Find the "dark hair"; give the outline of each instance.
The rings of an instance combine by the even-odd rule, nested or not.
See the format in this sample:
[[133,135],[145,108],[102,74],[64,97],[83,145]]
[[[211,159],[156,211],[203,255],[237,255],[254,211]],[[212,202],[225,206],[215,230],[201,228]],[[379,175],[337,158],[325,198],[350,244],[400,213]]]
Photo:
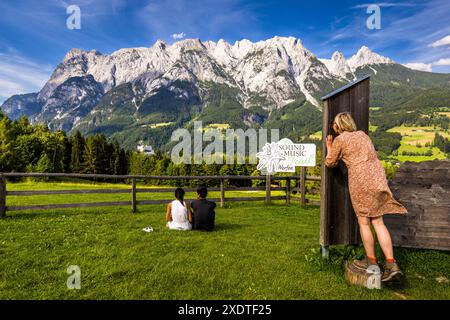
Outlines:
[[184,203],[183,202],[185,193],[184,189],[180,188],[177,188],[175,191],[175,198],[180,201],[183,205],[184,207]]
[[202,198],[206,198],[207,194],[208,193],[207,188],[206,186],[202,186],[197,189],[197,194]]

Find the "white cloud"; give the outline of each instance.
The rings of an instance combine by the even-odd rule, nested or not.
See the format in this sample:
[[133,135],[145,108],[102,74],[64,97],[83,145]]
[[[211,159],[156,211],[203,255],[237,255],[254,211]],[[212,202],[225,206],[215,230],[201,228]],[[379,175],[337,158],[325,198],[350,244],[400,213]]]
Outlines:
[[415,70],[423,71],[432,72],[432,64],[429,64],[417,62],[412,62],[414,63],[408,63],[403,65],[406,67]]
[[172,34],[172,38],[175,40],[177,40],[182,39],[186,37],[186,34],[183,32],[179,33]]
[[441,59],[433,63],[433,65],[440,66],[450,66],[450,58],[443,58],[445,59]]
[[51,75],[52,68],[47,65],[41,65],[29,59],[24,57],[12,50],[5,53],[0,53],[0,101],[5,99],[13,95],[34,92],[40,90]]
[[441,39],[434,42],[429,46],[433,47],[438,47],[450,45],[450,35],[446,35],[448,36],[441,38]]
[[403,65],[411,69],[423,71],[432,72],[434,71],[432,70],[434,66],[450,66],[450,58],[442,58],[438,60],[430,63],[417,62],[413,62],[404,64]]

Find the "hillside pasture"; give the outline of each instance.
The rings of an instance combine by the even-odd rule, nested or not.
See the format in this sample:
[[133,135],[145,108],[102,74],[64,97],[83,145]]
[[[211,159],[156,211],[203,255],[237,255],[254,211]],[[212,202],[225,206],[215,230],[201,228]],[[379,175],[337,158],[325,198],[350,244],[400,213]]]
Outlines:
[[[398,155],[394,157],[401,162],[409,161],[418,162],[439,159],[445,159],[446,155],[442,151],[435,147],[426,147],[426,143],[432,144],[436,133],[438,133],[446,138],[450,138],[450,134],[442,129],[429,126],[421,126],[423,127],[415,126],[410,127],[404,126],[398,126],[388,130],[388,132],[396,132],[402,134],[402,139],[400,143],[400,147],[397,149]],[[424,154],[429,148],[433,154],[429,156],[425,155],[403,155],[403,152],[412,152],[420,154]]]

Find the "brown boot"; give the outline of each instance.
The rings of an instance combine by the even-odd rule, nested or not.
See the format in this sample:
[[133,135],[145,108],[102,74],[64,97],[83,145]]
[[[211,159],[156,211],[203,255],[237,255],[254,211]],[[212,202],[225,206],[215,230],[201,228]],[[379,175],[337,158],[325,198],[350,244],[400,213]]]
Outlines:
[[363,270],[367,270],[368,267],[372,265],[378,266],[377,264],[372,262],[366,255],[363,259],[359,260],[355,260],[351,263],[357,268]]
[[384,271],[381,280],[383,282],[395,281],[400,280],[403,274],[396,262],[386,262],[384,266]]

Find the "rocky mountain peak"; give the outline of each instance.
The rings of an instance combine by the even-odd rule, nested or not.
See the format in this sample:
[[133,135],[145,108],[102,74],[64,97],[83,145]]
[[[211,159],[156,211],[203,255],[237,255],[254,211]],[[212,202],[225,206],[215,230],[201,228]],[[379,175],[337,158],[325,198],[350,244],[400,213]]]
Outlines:
[[156,48],[161,50],[165,50],[167,46],[167,43],[164,41],[160,39],[158,39],[152,47],[152,48]]
[[88,57],[101,56],[102,54],[97,50],[91,50],[87,51],[77,48],[73,48],[67,53],[63,59],[63,62],[65,62],[73,58],[78,57],[82,58],[83,57]]
[[[242,107],[247,109],[256,106],[269,111],[283,107],[301,97],[320,109],[319,97],[344,82],[353,80],[356,76],[357,68],[373,64],[394,63],[391,59],[378,55],[365,46],[347,61],[341,52],[335,51],[330,59],[317,59],[315,55],[304,46],[301,40],[295,37],[285,37],[277,36],[270,39],[254,42],[244,39],[231,44],[223,39],[203,42],[199,39],[186,39],[169,44],[159,39],[150,47],[128,48],[120,49],[110,54],[102,54],[95,50],[86,51],[76,48],[69,51],[38,95],[22,96],[7,100],[6,106],[10,114],[17,116],[24,114],[30,115],[31,120],[52,122],[52,129],[64,128],[69,130],[74,125],[83,123],[83,118],[91,116],[93,121],[98,108],[105,108],[106,104],[96,105],[103,95],[113,92],[117,95],[122,95],[121,85],[125,84],[131,88],[132,101],[123,103],[131,110],[139,110],[139,117],[146,116],[145,111],[157,109],[153,104],[167,105],[171,100],[174,107],[195,101],[198,106],[208,105],[208,98],[215,95],[207,90],[224,90],[221,95],[227,92],[233,92],[233,99]],[[108,104],[108,108],[117,108],[121,107]],[[21,112],[14,112],[15,108]]]
[[366,65],[377,64],[389,64],[394,63],[394,61],[386,57],[380,55],[372,51],[366,46],[362,46],[355,55],[352,56],[348,61],[350,67],[354,70],[359,67]]
[[342,53],[339,51],[335,51],[332,56],[332,60],[337,62],[340,61],[345,61],[345,57],[344,57],[343,53]]

